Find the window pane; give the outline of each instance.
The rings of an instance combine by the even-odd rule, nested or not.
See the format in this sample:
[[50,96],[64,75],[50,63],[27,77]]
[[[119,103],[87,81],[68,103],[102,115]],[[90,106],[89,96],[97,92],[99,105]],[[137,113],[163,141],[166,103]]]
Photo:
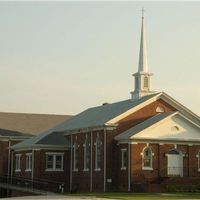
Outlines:
[[56,169],[62,169],[62,156],[60,155],[56,155]]
[[125,168],[127,167],[127,151],[122,151],[123,160],[122,167]]
[[46,168],[48,169],[52,169],[53,167],[53,155],[47,155],[47,159]]

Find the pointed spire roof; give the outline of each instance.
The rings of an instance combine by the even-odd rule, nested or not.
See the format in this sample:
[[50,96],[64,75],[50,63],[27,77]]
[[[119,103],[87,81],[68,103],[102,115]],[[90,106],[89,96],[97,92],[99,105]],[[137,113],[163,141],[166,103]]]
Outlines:
[[145,29],[144,24],[144,9],[142,9],[142,19],[141,34],[140,47],[139,62],[138,68],[138,72],[147,72],[148,74],[148,69],[147,56],[146,41]]

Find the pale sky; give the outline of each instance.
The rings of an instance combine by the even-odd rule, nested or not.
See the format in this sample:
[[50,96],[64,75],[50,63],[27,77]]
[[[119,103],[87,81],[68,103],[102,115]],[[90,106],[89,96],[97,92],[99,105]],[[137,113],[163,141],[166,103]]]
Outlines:
[[164,91],[197,114],[200,114],[200,6],[200,2],[42,2],[0,2],[0,88],[1,92],[0,105],[0,112],[44,113],[59,114],[76,114],[87,108],[100,105],[105,102],[111,103],[131,98],[130,92],[134,89],[134,80],[131,75],[137,71],[138,62],[141,19],[141,8],[145,7],[145,13],[149,69],[154,75],[152,79],[152,90],[159,91]]

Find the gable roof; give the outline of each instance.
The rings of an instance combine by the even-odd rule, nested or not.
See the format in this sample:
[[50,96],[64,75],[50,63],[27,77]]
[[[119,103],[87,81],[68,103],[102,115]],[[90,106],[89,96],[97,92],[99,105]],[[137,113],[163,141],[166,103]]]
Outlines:
[[69,145],[69,143],[64,136],[63,130],[64,131],[66,132],[71,130],[78,129],[93,127],[109,125],[106,122],[126,111],[141,104],[159,94],[157,93],[151,95],[143,97],[142,98],[135,101],[131,100],[131,99],[114,103],[91,108],[88,109],[75,116],[68,120],[67,120],[51,129],[33,138],[24,141],[13,146],[11,147],[14,149],[25,148],[27,147],[45,144],[54,145],[60,145],[61,142],[65,142],[65,145]]
[[36,135],[42,132],[46,131],[51,128],[57,125],[70,118],[72,117],[69,115],[64,115],[44,114],[40,114],[20,113],[16,113],[0,112],[0,128],[19,132],[23,133]]
[[130,139],[130,137],[142,131],[147,128],[148,128],[158,122],[163,120],[164,119],[165,119],[170,116],[172,116],[176,113],[178,112],[174,111],[170,111],[172,112],[161,113],[154,116],[142,122],[131,128],[116,136],[115,137],[116,140],[126,140]]
[[4,138],[15,139],[26,139],[32,137],[34,136],[32,135],[23,133],[16,131],[9,130],[5,129],[0,129],[0,138]]
[[158,114],[129,129],[118,135],[114,138],[120,142],[127,142],[131,140],[144,141],[144,140],[157,141],[179,141],[190,142],[188,141],[196,142],[200,142],[200,126],[194,123],[183,115],[177,111],[170,112]]
[[[66,141],[65,145],[69,147],[69,143],[64,136],[71,133],[69,132],[73,130],[78,130],[91,128],[98,127],[112,126],[116,125],[118,121],[142,108],[147,105],[159,99],[163,99],[163,100],[177,109],[181,113],[198,125],[200,125],[200,120],[199,116],[198,116],[188,109],[163,92],[158,92],[160,93],[155,93],[141,98],[137,100],[133,100],[131,99],[110,104],[108,104],[96,107],[90,108],[84,111],[68,120],[66,120],[62,123],[52,128],[33,138],[24,141],[13,146],[14,149],[17,149],[40,145],[60,145],[62,140]],[[52,139],[54,135],[54,140]]]

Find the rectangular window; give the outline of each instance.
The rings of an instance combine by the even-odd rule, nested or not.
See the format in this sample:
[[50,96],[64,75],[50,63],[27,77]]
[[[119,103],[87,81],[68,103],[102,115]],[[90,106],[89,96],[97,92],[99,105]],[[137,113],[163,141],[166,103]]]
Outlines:
[[77,136],[76,136],[73,146],[73,171],[76,171],[74,172],[78,171],[78,149]]
[[21,171],[21,154],[16,154],[15,159],[15,171]]
[[27,153],[26,156],[26,171],[31,171],[32,169],[32,153]]
[[121,170],[126,170],[127,166],[127,149],[121,149]]
[[101,169],[101,155],[102,157],[101,152],[102,154],[101,149],[102,143],[100,137],[98,133],[97,136],[95,144],[94,142],[95,148],[95,171],[100,171]]
[[65,154],[61,153],[46,153],[46,171],[63,171],[63,155]]
[[88,136],[86,135],[85,143],[83,144],[84,152],[84,171],[89,171],[89,155],[90,157],[89,151],[89,147],[90,145],[88,140]]
[[60,155],[56,155],[55,157],[56,161],[56,165],[55,168],[58,169],[62,169],[62,156]]

